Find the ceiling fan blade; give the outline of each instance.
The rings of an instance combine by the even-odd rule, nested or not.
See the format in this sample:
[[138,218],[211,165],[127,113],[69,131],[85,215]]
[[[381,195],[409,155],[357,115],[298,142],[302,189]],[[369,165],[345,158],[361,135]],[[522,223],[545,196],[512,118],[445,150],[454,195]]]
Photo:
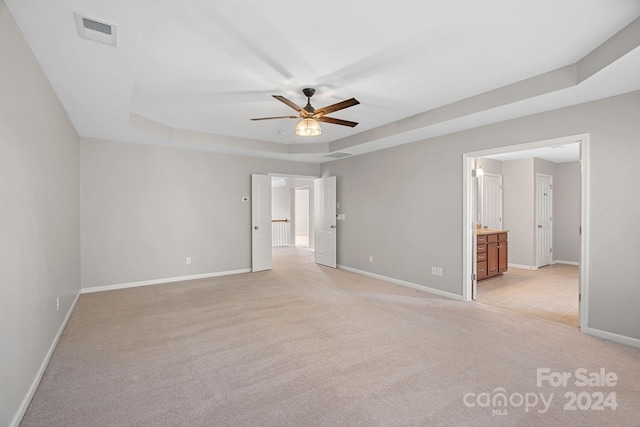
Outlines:
[[276,117],[270,117],[258,118],[254,118],[250,119],[253,121],[264,120],[278,119],[291,118],[295,119],[300,118],[297,116],[280,116]]
[[359,101],[355,97],[347,100],[334,104],[318,109],[316,109],[314,114],[319,114],[324,115],[353,106],[358,105]]
[[356,122],[349,121],[325,116],[321,116],[316,118],[317,121],[323,122],[340,125],[352,127],[354,127],[359,124]]
[[297,111],[301,113],[304,111],[301,107],[296,104],[283,96],[277,95],[271,95],[275,98],[292,108]]

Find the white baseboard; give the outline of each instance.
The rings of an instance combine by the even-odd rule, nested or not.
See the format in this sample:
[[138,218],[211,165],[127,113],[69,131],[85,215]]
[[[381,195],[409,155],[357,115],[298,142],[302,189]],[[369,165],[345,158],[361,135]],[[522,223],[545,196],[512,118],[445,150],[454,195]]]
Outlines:
[[588,327],[580,330],[586,334],[616,342],[640,348],[640,339],[629,337],[622,335],[593,328]]
[[552,261],[552,264],[563,264],[579,266],[579,262],[570,261],[562,260],[556,260]]
[[47,353],[44,358],[36,375],[33,381],[8,427],[18,427],[20,424],[39,385],[50,360],[63,332],[67,324],[79,298],[80,292],[77,293],[75,297],[56,335],[53,340]]
[[417,284],[372,273],[340,265],[337,265],[339,269],[354,273],[359,274],[376,279],[399,285],[441,296],[455,300],[462,301],[462,296],[456,294]]
[[83,294],[106,291],[144,286],[154,285],[175,282],[224,276],[251,272],[251,269],[240,269],[238,270],[234,270],[185,276],[149,280],[119,284],[91,287],[83,287],[80,292]]
[[535,266],[517,264],[511,263],[509,263],[508,266],[509,268],[514,267],[512,268],[517,268],[531,270],[536,270],[539,268]]

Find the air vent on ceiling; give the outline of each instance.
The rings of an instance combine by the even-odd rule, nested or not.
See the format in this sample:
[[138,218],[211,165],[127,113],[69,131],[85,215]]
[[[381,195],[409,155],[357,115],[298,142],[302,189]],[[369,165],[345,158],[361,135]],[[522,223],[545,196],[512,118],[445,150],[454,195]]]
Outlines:
[[84,16],[76,12],[74,14],[79,36],[93,41],[113,46],[116,46],[117,26],[106,22]]
[[332,153],[324,157],[334,158],[336,159],[345,157],[353,155],[351,153],[339,152],[334,152],[336,153]]

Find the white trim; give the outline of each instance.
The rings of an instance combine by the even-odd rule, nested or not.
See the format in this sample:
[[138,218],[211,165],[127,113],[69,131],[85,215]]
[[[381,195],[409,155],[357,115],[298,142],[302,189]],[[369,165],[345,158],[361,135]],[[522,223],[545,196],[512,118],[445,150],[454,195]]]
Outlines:
[[510,263],[507,265],[511,268],[516,268],[530,270],[534,271],[538,269],[538,267],[536,266],[525,265],[519,264]]
[[463,233],[463,266],[462,271],[463,275],[462,280],[462,301],[469,302],[472,300],[473,294],[472,288],[477,281],[472,279],[472,274],[476,274],[476,267],[474,245],[477,232],[477,215],[474,215],[473,202],[473,187],[478,183],[474,181],[473,172],[477,162],[477,158],[463,152],[463,222],[462,227]]
[[38,371],[33,381],[8,427],[18,427],[22,420],[40,383],[45,371],[57,345],[75,307],[81,293],[82,292],[78,292],[75,297],[50,347],[42,362]]
[[84,294],[98,292],[121,289],[145,286],[192,280],[216,277],[230,275],[246,273],[250,273],[252,269],[241,269],[210,273],[185,276],[150,280],[126,283],[92,287],[85,287],[81,289],[81,293]]
[[579,290],[580,294],[579,315],[580,328],[585,331],[589,329],[588,313],[589,305],[589,238],[590,184],[590,176],[589,172],[590,158],[590,138],[589,134],[585,134],[582,141],[580,154],[581,154],[580,164],[581,168],[581,250],[579,271],[580,277]]
[[630,337],[618,334],[597,329],[589,327],[581,328],[582,331],[587,334],[596,337],[601,338],[620,343],[640,348],[640,339]]
[[462,301],[462,296],[452,293],[421,285],[373,273],[348,267],[341,265],[337,265],[337,268],[346,271],[362,275],[387,282],[411,288],[444,297],[460,301]]
[[552,265],[557,264],[562,264],[578,266],[581,264],[579,262],[562,260],[553,260],[552,263]]

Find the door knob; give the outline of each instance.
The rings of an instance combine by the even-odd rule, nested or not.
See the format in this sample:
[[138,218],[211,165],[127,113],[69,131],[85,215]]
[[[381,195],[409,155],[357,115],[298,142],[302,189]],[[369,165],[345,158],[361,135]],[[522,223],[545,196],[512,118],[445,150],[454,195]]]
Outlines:
[[254,226],[254,230],[255,228],[256,230],[260,228],[258,226]]
[[539,225],[536,227],[541,228],[542,228],[542,225]]
[[336,228],[336,225],[331,225],[330,228]]

